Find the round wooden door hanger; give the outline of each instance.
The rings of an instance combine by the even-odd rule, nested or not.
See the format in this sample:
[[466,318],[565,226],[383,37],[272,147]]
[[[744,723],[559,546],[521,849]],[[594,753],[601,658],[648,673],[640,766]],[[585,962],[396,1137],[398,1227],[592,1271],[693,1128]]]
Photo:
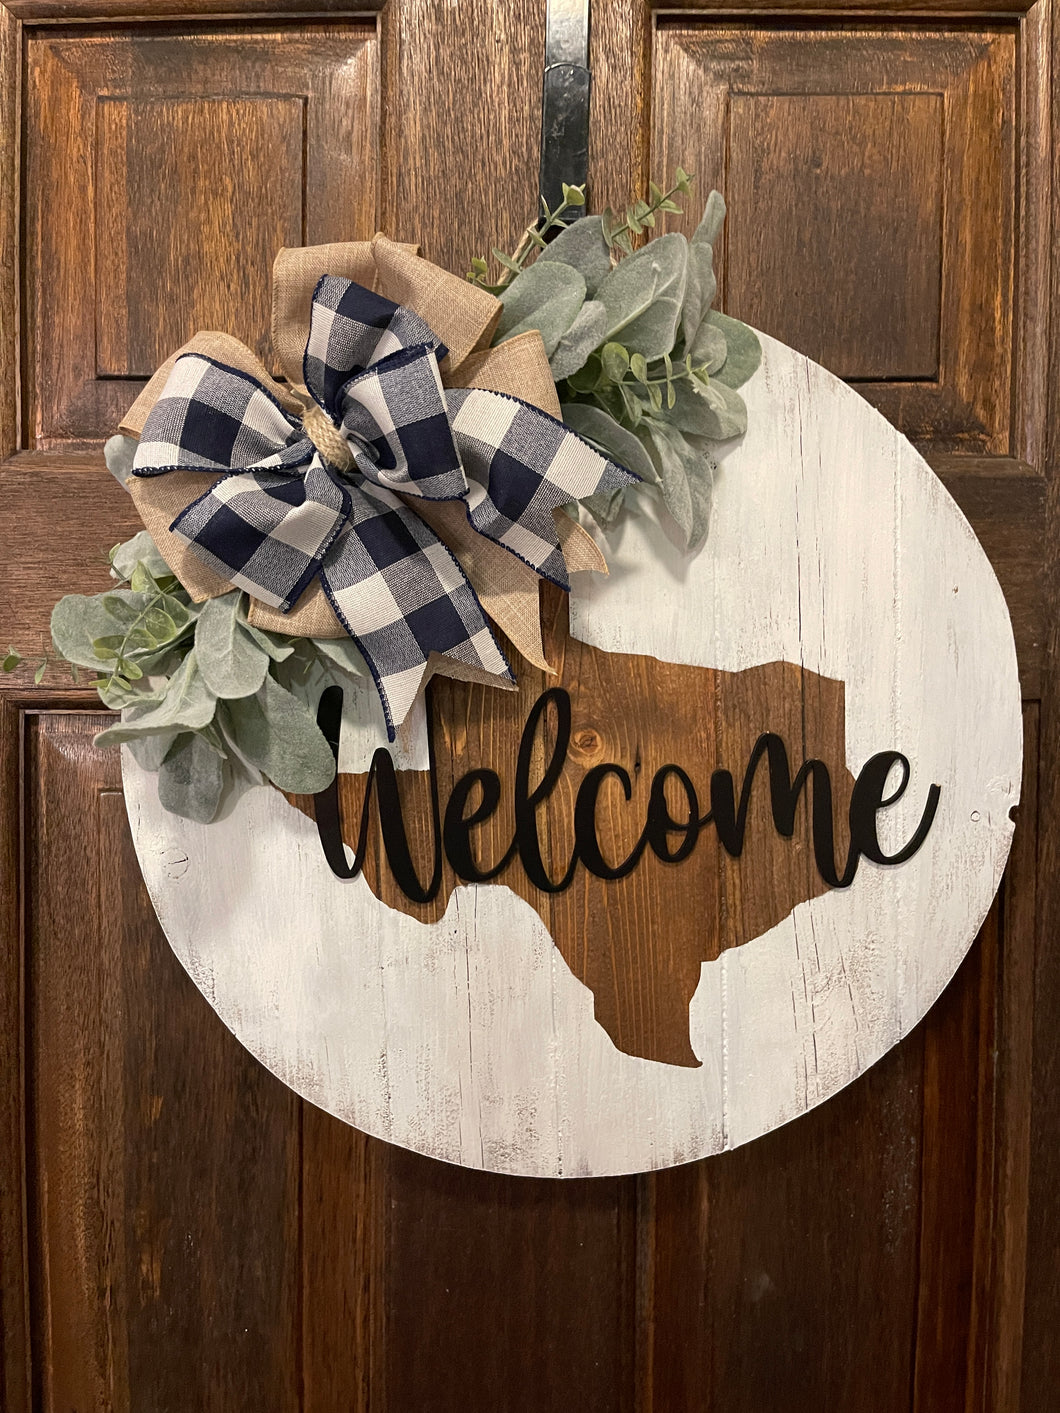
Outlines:
[[[1021,771],[1020,695],[1011,623],[993,569],[960,511],[914,448],[850,388],[794,351],[765,337],[763,365],[745,389],[750,431],[722,458],[706,548],[686,557],[651,515],[628,516],[608,538],[609,580],[583,574],[567,600],[545,604],[553,677],[528,669],[514,694],[440,679],[395,750],[371,764],[382,736],[374,691],[344,705],[338,788],[315,823],[312,804],[262,785],[236,799],[226,817],[205,827],[164,813],[152,778],[125,758],[125,787],[139,861],[170,943],[197,986],[244,1045],[296,1092],[366,1132],[449,1162],[514,1174],[565,1177],[636,1172],[678,1164],[739,1145],[801,1114],[856,1078],[920,1020],[957,968],[989,910],[1009,851]],[[359,848],[365,864],[356,877],[340,877]]]

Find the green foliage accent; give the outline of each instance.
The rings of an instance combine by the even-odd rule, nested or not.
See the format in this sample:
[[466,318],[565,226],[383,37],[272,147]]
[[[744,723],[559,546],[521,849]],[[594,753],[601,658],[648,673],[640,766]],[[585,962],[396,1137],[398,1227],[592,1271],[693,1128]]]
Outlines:
[[5,673],[12,672],[20,665],[23,660],[21,656],[13,647],[9,647],[7,653],[4,657],[0,666]]
[[254,695],[261,687],[269,668],[270,655],[247,630],[240,617],[241,592],[234,591],[208,601],[203,607],[195,629],[195,650],[200,672],[207,687],[217,698],[232,699]]
[[108,468],[118,482],[125,488],[132,473],[133,461],[138,444],[136,440],[118,433],[107,440],[104,447],[104,458]]
[[109,560],[115,577],[124,582],[130,582],[134,579],[138,566],[160,583],[169,580],[167,587],[173,587],[177,582],[168,565],[158,550],[149,532],[145,530],[135,535],[132,539],[116,546],[110,552]]
[[335,776],[334,756],[310,709],[271,676],[266,676],[262,688],[253,696],[224,702],[220,718],[222,733],[248,762],[259,768],[278,788],[294,793],[312,794],[324,789]]
[[[737,390],[758,368],[762,351],[753,329],[711,308],[717,291],[713,254],[726,214],[721,193],[711,192],[691,240],[678,233],[662,234],[636,250],[633,243],[657,229],[662,217],[682,210],[677,199],[691,193],[693,178],[679,166],[667,190],[652,182],[645,197],[632,202],[622,217],[611,210],[567,223],[560,213],[545,213],[560,232],[541,248],[548,221],[504,263],[507,274],[496,288],[505,306],[495,343],[529,328],[540,328],[567,421],[593,444],[656,488],[691,548],[699,544],[706,532],[715,465],[710,446],[743,434],[747,424],[746,407]],[[586,501],[586,507],[605,527],[613,523],[628,496],[624,491]],[[486,261],[472,262],[480,284],[486,283]]]
[[666,507],[683,534],[690,549],[696,549],[704,540],[708,530],[715,464],[701,439],[686,435],[668,423],[654,418],[644,423],[642,439],[657,472],[661,491]]
[[500,343],[532,329],[539,330],[545,345],[546,355],[551,356],[581,310],[586,296],[585,282],[579,272],[564,264],[538,262],[522,273],[501,294],[502,311],[494,341]]
[[[95,669],[94,683],[105,705],[121,712],[121,720],[96,736],[100,746],[126,745],[142,768],[159,774],[159,798],[166,809],[201,823],[213,819],[226,792],[236,783],[265,778],[284,790],[314,794],[334,777],[334,757],[314,718],[323,687],[365,679],[368,670],[351,639],[311,640],[263,631],[248,622],[246,595],[238,590],[194,605],[145,531],[110,552],[111,572],[117,586],[95,596],[69,595],[57,603],[51,619],[55,652],[76,672],[78,665]],[[24,659],[11,648],[1,664],[12,672]],[[38,666],[38,682],[51,658]]]
[[641,353],[646,359],[658,359],[673,349],[686,284],[688,244],[680,234],[660,236],[619,264],[599,287],[595,298],[607,308],[608,319],[605,337],[608,342],[619,340],[631,352]]
[[125,710],[120,724],[106,729],[95,738],[98,746],[118,745],[137,738],[176,728],[195,731],[206,727],[213,720],[217,699],[207,686],[199,669],[196,654],[193,648],[183,659],[169,681],[164,695],[160,701],[144,705],[132,705]]
[[550,357],[550,368],[554,381],[559,382],[581,369],[591,354],[600,344],[606,335],[607,313],[605,306],[595,301],[587,300],[581,307],[573,322],[560,339]]
[[510,256],[494,246],[491,253],[505,271],[498,284],[488,284],[489,265],[482,257],[473,257],[466,279],[496,294],[501,294],[526,265],[531,255],[546,248],[547,236],[554,230],[566,228],[569,224],[568,210],[585,205],[585,191],[583,185],[574,186],[563,184],[564,199],[554,212],[550,210],[542,197],[543,218],[527,226],[515,252]]
[[200,823],[209,823],[215,818],[225,784],[225,757],[201,733],[180,733],[165,755],[159,767],[158,791],[160,803],[171,812]]
[[594,300],[597,289],[612,269],[611,251],[603,234],[603,225],[601,216],[586,216],[574,222],[559,234],[538,256],[537,263],[559,263],[568,265],[578,271],[584,279],[588,298]]
[[727,356],[715,375],[715,380],[734,390],[742,386],[757,370],[761,362],[761,345],[754,331],[748,326],[713,309],[709,316],[710,325],[720,333],[725,340]]

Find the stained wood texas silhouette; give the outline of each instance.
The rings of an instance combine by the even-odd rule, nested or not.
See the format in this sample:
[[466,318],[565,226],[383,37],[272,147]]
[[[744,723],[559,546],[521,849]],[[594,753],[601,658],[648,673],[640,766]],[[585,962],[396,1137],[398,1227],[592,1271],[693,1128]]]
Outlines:
[[[626,768],[632,785],[629,802],[617,777],[601,782],[594,819],[604,859],[617,862],[629,856],[643,828],[653,777],[661,766],[679,762],[703,799],[712,772],[721,765],[735,772],[737,790],[756,741],[766,731],[780,736],[789,748],[793,770],[812,757],[828,764],[832,783],[836,857],[841,867],[849,846],[847,815],[855,781],[845,767],[845,684],[779,661],[732,673],[599,650],[567,636],[565,606],[550,595],[547,646],[556,677],[520,666],[518,692],[505,692],[437,677],[432,684],[437,782],[443,805],[458,780],[476,767],[493,768],[503,784],[497,810],[473,832],[476,863],[486,872],[510,850],[514,829],[512,780],[523,726],[541,692],[559,684],[570,694],[572,728],[567,758],[555,788],[541,806],[537,825],[546,869],[554,880],[562,874],[574,846],[573,809],[581,782],[594,767],[610,761]],[[593,993],[595,1018],[622,1052],[675,1065],[698,1066],[689,1038],[689,1007],[704,962],[759,936],[787,917],[798,904],[829,891],[815,863],[808,792],[800,794],[790,839],[777,832],[770,807],[768,771],[760,769],[751,789],[744,848],[736,859],[709,832],[681,862],[665,862],[648,849],[628,877],[604,880],[579,867],[566,891],[549,894],[534,886],[515,856],[494,879],[526,899],[541,916],[567,966]],[[409,901],[388,869],[374,804],[363,871],[378,898],[424,923],[439,920],[459,879],[446,860],[439,892],[429,904]],[[428,773],[400,771],[397,780],[413,860],[421,878],[429,877],[435,849]],[[355,848],[368,776],[362,774],[339,777],[343,839]],[[676,780],[670,779],[665,794],[673,820],[688,818],[688,800]],[[545,769],[550,713],[542,718],[536,776]],[[294,803],[311,815],[313,801],[295,796]]]

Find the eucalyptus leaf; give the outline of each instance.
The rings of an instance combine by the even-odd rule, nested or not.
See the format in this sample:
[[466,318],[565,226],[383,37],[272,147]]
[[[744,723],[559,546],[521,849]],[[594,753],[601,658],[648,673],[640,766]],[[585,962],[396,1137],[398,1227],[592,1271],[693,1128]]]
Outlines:
[[68,661],[98,670],[101,662],[93,647],[94,641],[114,633],[119,626],[110,612],[104,607],[101,596],[67,595],[55,605],[51,618],[51,630],[53,643],[57,652]]
[[195,629],[195,649],[200,672],[208,688],[217,698],[230,699],[251,696],[260,689],[269,668],[270,656],[245,630],[240,620],[239,611],[242,594],[237,590],[208,600],[204,605]]
[[205,825],[210,823],[216,815],[224,785],[224,761],[222,756],[197,733],[182,733],[174,742],[159,767],[158,800],[167,811]]
[[108,469],[125,489],[132,472],[133,462],[138,445],[137,440],[120,434],[109,437],[104,446],[104,458]]
[[111,551],[110,560],[113,569],[124,580],[130,580],[138,564],[142,564],[155,580],[172,577],[173,572],[158,550],[153,539],[147,530],[141,530],[129,540],[118,545]]
[[131,634],[140,634],[138,641],[140,648],[153,651],[165,643],[172,641],[187,629],[193,616],[186,605],[173,593],[160,593],[157,589],[145,591],[118,589],[99,596],[102,605],[119,630]]
[[280,789],[301,794],[314,794],[326,788],[335,775],[334,756],[311,710],[270,676],[266,676],[262,688],[253,696],[225,702],[222,709],[225,731],[244,758],[257,767]]
[[725,337],[727,348],[727,359],[714,376],[714,381],[722,383],[731,389],[738,389],[756,372],[761,362],[762,351],[760,342],[755,331],[745,324],[717,311],[710,311],[710,321]]
[[607,381],[603,368],[600,355],[594,352],[586,361],[585,365],[567,379],[569,389],[575,393],[591,393],[603,382]]
[[586,291],[585,281],[577,271],[565,264],[543,263],[539,260],[516,277],[500,296],[503,307],[494,342],[500,343],[533,329],[541,333],[547,356],[551,357],[564,334],[568,332],[584,303]]
[[558,382],[570,376],[583,367],[589,357],[602,341],[606,331],[607,313],[605,306],[596,301],[586,300],[570,328],[559,341],[550,359],[550,368],[554,381]]
[[674,232],[655,239],[620,263],[600,285],[595,297],[608,309],[606,341],[620,341],[630,352],[640,353],[650,362],[673,350],[687,279],[688,246],[683,236]]
[[667,509],[682,532],[690,550],[697,548],[705,538],[708,529],[713,485],[714,464],[709,456],[669,423],[648,419],[643,425],[642,436],[658,472],[663,499]]
[[136,707],[123,714],[122,722],[105,730],[94,739],[98,746],[118,745],[139,737],[150,735],[176,727],[195,731],[206,726],[213,718],[217,700],[207,687],[198,668],[194,648],[188,654],[169,681],[163,700],[158,704],[144,708]]
[[599,286],[611,271],[610,251],[604,237],[602,217],[598,216],[585,216],[573,222],[556,237],[538,257],[536,263],[563,263],[577,270],[584,280],[588,299],[593,299]]
[[[620,424],[604,410],[589,404],[564,404],[561,409],[564,422],[598,449],[649,483],[657,483],[659,479],[655,466],[639,438]],[[605,492],[601,497],[589,498],[593,500],[610,501],[614,497]]]

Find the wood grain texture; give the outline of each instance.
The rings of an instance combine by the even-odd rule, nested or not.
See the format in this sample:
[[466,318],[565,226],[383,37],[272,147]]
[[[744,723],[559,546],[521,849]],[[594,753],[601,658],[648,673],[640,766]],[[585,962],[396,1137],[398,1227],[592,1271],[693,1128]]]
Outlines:
[[[630,855],[643,829],[656,772],[671,764],[687,770],[698,793],[697,816],[708,812],[709,784],[713,770],[729,769],[739,793],[755,743],[766,730],[779,733],[788,745],[792,775],[810,758],[826,762],[833,780],[837,859],[845,860],[850,839],[846,821],[853,781],[846,768],[844,688],[781,661],[733,674],[597,650],[568,637],[565,599],[557,590],[547,596],[545,653],[558,674],[547,682],[570,692],[573,712],[571,757],[542,819],[548,876],[561,878],[576,847],[573,825],[575,799],[589,771],[606,762],[624,769],[634,783],[628,802],[616,787],[600,792],[595,831],[605,860],[616,864]],[[738,860],[725,852],[713,831],[705,830],[689,859],[674,865],[648,853],[627,879],[605,881],[579,868],[566,892],[551,896],[532,885],[515,856],[496,880],[527,900],[545,923],[571,972],[593,992],[595,1017],[620,1051],[650,1060],[693,1067],[701,1063],[690,1046],[688,1012],[704,963],[761,935],[786,918],[798,904],[828,891],[814,864],[809,801],[801,799],[790,840],[775,831],[764,766],[752,791],[745,850]],[[514,756],[493,753],[516,733],[531,707],[541,674],[531,673],[519,693],[502,696],[491,689],[440,679],[432,689],[440,758],[438,779],[443,808],[459,778],[481,768],[496,770],[503,793],[500,807],[487,826],[476,830],[474,852],[478,868],[491,871],[509,853],[514,833]],[[365,875],[388,905],[422,922],[440,921],[460,880],[446,861],[439,895],[429,905],[412,902],[392,884],[377,825],[370,836]],[[368,776],[343,774],[339,782],[345,841],[356,848]],[[404,816],[421,821],[430,819],[430,780],[424,772],[404,772],[401,785]],[[430,875],[434,840],[427,838],[413,858],[420,878]],[[667,795],[674,820],[688,817],[688,799],[672,787]],[[547,754],[554,750],[555,720],[548,716],[541,735]],[[313,818],[312,799],[292,797],[296,805]]]
[[545,6],[536,0],[465,0],[458,5],[440,5],[434,0],[406,0],[388,7],[384,21],[386,103],[382,113],[384,182],[381,224],[393,239],[419,242],[427,259],[462,274],[474,255],[489,255],[490,246],[513,249],[527,223],[536,220]]
[[994,1251],[989,1286],[976,1292],[987,1314],[989,1359],[985,1373],[982,1405],[983,1409],[1021,1409],[1022,1345],[1029,1224],[1028,1194],[1031,1142],[1035,995],[1034,984],[1038,849],[1040,840],[1039,779],[1041,758],[1040,709],[1036,702],[1025,708],[1026,767],[1017,828],[1002,901],[1003,930],[996,1008],[997,1040],[993,1209],[988,1235]]
[[[529,1369],[538,1413],[569,1408],[564,1386],[642,1410],[853,1407],[890,1412],[911,1405],[916,1324],[931,1313],[917,1294],[918,1114],[927,1112],[921,1071],[936,1014],[858,1083],[798,1123],[733,1154],[663,1174],[601,1186],[637,1225],[635,1252],[616,1222],[565,1213],[567,1187],[539,1186],[537,1218],[505,1214],[531,1209],[531,1181],[446,1174],[413,1157],[390,1166],[390,1149],[303,1105],[302,1401],[306,1409],[397,1408],[384,1383],[389,1365],[415,1408],[473,1406],[461,1393],[497,1389],[505,1357],[525,1373],[528,1351],[522,1317],[529,1302],[548,1303],[566,1249],[548,1235],[584,1240],[547,1325],[533,1312],[541,1366]],[[1060,1376],[1055,1336],[1060,1210],[1056,1192],[1059,979],[1053,942],[1060,914],[1056,890],[1057,646],[1045,657],[1045,630],[1056,624],[1060,503],[1053,494],[1046,535],[1041,490],[1007,482],[998,462],[943,466],[931,457],[989,548],[1013,613],[1025,697],[1044,693],[1041,874],[1031,825],[1035,704],[1028,707],[1028,771],[1004,901],[997,984],[996,1189],[989,1221],[997,1235],[993,1276],[975,1256],[973,1304],[991,1302],[991,1354],[985,1390],[969,1378],[968,1408],[995,1413],[1052,1409]],[[470,249],[517,230],[535,190],[536,138],[530,113],[539,98],[539,74],[528,55],[511,64],[502,31],[513,10],[483,3],[434,17],[410,6],[404,28],[393,3],[384,31],[394,74],[416,84],[416,102],[390,108],[389,155],[407,150],[423,168],[417,188],[435,209],[453,204],[453,168],[465,210],[477,209],[476,182],[498,206],[473,239],[453,238],[455,269]],[[968,16],[968,29],[996,31],[1001,14],[1018,38],[1018,255],[1011,453],[1035,471],[1047,470],[1046,430],[1057,422],[1055,380],[1049,377],[1048,279],[1055,268],[1048,176],[1052,145],[1051,4],[935,0],[904,6],[899,31],[917,14]],[[107,546],[122,503],[101,467],[64,503],[54,478],[78,467],[34,455],[3,471],[0,629],[43,633],[53,592],[99,588],[92,547]],[[23,788],[16,770],[27,681],[0,680],[3,732],[0,913],[0,1092],[6,1117],[0,1139],[0,1404],[28,1411],[28,1339],[22,1338],[19,1075],[11,1047],[18,1034],[19,898],[12,876]],[[598,202],[623,203],[647,177],[650,11],[635,0],[593,0],[593,186]],[[15,258],[17,184],[18,20],[112,19],[128,38],[153,32],[134,17],[177,19],[182,35],[212,36],[201,15],[242,15],[240,30],[262,33],[261,15],[333,12],[333,1],[153,0],[11,0],[0,12],[6,155],[0,237]],[[860,14],[893,35],[894,5],[773,2],[763,23],[760,0],[733,0],[757,28],[794,28],[815,39]],[[593,1285],[634,1259],[637,1281],[620,1328],[637,1347],[601,1364],[610,1336],[591,1329],[578,1347],[582,1297],[587,1320],[613,1309]],[[18,414],[10,284],[0,293],[0,454],[14,450]],[[467,144],[461,164],[449,153],[444,186],[432,182],[433,149],[448,125],[481,135],[496,104],[500,131],[531,133],[528,147]],[[78,568],[57,590],[33,470]],[[949,1184],[950,1230],[966,1234],[983,1220],[984,1191]],[[487,85],[500,73],[518,74],[521,87],[487,97],[465,118],[461,83],[470,61]],[[953,1342],[972,1347],[952,1316],[964,1294],[945,1290],[945,1269],[959,1273],[964,1249],[941,1251],[933,1269]],[[76,927],[78,907],[56,866],[46,871],[54,893],[35,902]],[[961,1025],[987,1036],[967,995],[946,1023],[947,1042],[968,1057]],[[479,1342],[488,1367],[480,1373],[432,1333],[437,1309],[451,1338]],[[213,1043],[214,1019],[203,1005],[183,1041],[188,1054]],[[230,1179],[228,1144],[211,1145],[211,1192]],[[963,480],[1000,471],[996,486],[978,503],[965,498]],[[275,1335],[232,1356],[258,1362],[271,1340],[288,1341],[290,1326],[282,1309]],[[881,67],[887,87],[914,61],[893,47]],[[499,161],[519,166],[511,192],[493,190]],[[406,1220],[411,1234],[386,1282],[387,1240],[403,1241]],[[709,36],[718,6],[687,2]],[[215,1234],[214,1257],[239,1261],[237,1245]],[[277,48],[306,20],[269,28]],[[195,1322],[174,1308],[171,1342]],[[932,1074],[954,1093],[939,1046]],[[179,1185],[185,1155],[172,1146],[167,1161]],[[967,1172],[967,1131],[957,1127],[959,1166]],[[222,74],[216,95],[238,100],[239,89]],[[518,22],[539,34],[544,8]],[[1029,1246],[1025,1341],[1023,1252]],[[946,446],[941,423],[924,445]],[[942,1350],[951,1377],[957,1352]],[[933,1385],[922,1356],[918,1379]],[[432,1358],[417,1346],[427,1330]]]
[[647,118],[649,108],[653,17],[649,0],[593,0],[590,36],[590,64],[593,75],[590,122],[589,205],[596,212],[608,205],[619,211],[644,193],[649,179],[650,129]]
[[30,1371],[29,1278],[25,1228],[24,1027],[23,949],[21,945],[22,888],[21,827],[22,801],[21,772],[22,712],[13,692],[0,695],[0,1185],[0,1407],[19,1412],[30,1407]]
[[369,237],[378,219],[378,49],[373,26],[353,21],[286,31],[241,30],[36,33],[27,47],[27,260],[29,299],[26,312],[28,433],[35,447],[82,446],[110,435],[155,366],[204,324],[235,332],[253,347],[264,348],[267,337],[271,259],[279,243],[316,243]]
[[[390,1171],[390,1150],[312,1105],[301,1104],[302,1184],[299,1199],[301,1262],[301,1413],[373,1413],[390,1408],[387,1379],[387,1350],[398,1343],[391,1327],[392,1309],[388,1294],[389,1244],[394,1188]],[[412,1288],[428,1307],[434,1292],[426,1289],[420,1272]],[[428,1318],[421,1309],[407,1334],[415,1341]]]
[[348,0],[6,0],[7,8],[21,21],[50,23],[109,20],[122,21],[135,26],[139,22],[153,22],[170,20],[192,22],[203,18],[236,19],[253,19],[259,16],[295,17],[344,16],[366,14],[383,8],[385,0],[362,0],[352,10]]
[[[34,787],[27,820],[28,886],[39,901],[30,928],[27,978],[29,1207],[36,1401],[48,1408],[292,1408],[296,1405],[297,1207],[299,1152],[295,1101],[258,1068],[223,1029],[212,1028],[190,1049],[202,1003],[185,978],[167,963],[165,946],[132,862],[114,755],[95,752],[90,737],[106,718],[46,712],[28,723],[27,765]],[[77,899],[76,915],[57,909],[65,895]]]
[[[260,358],[270,360],[271,267],[277,249],[305,244],[305,97],[299,94],[200,99],[144,99],[134,93],[96,101],[96,249],[101,255],[95,270],[96,375],[100,378],[145,379],[196,330],[220,328],[235,335]],[[163,298],[146,299],[145,273]]]
[[[1026,1408],[1047,1408],[1060,1384],[1060,1346],[1055,1336],[1055,1313],[1060,1307],[1060,1186],[1056,1178],[1056,1156],[1060,1149],[1060,1030],[1055,1021],[1060,1005],[1060,957],[1055,940],[1060,930],[1060,832],[1055,824],[1060,806],[1060,453],[1055,432],[1060,416],[1060,390],[1051,376],[1046,416],[1049,433],[1047,464],[1045,615],[1047,630],[1040,723],[1041,745],[1038,803],[1040,826],[1037,881],[1036,951],[1034,961],[1034,1018],[1029,1163],[1029,1217],[1020,1398]],[[1060,82],[1060,46],[1054,22],[1050,45],[1050,82],[1053,148],[1056,152]],[[1049,366],[1053,373],[1060,364],[1060,333],[1054,325],[1049,332]],[[1050,277],[1054,293],[1060,289],[1060,261],[1054,240],[1050,245]],[[1060,193],[1054,180],[1051,195],[1052,231],[1060,220]]]
[[20,276],[19,232],[21,209],[21,60],[22,26],[10,10],[0,3],[0,460],[12,453],[19,443],[21,414],[18,351]]
[[[730,201],[720,253],[720,300],[730,312],[758,323],[842,374],[858,377],[860,390],[919,445],[940,450],[1018,455],[1013,410],[1013,335],[1020,322],[1014,306],[1014,227],[1017,52],[1014,27],[837,30],[673,21],[657,28],[653,76],[653,167],[668,171],[678,162],[696,171],[703,190],[716,185]],[[1041,291],[1032,280],[1027,290],[1031,311]],[[857,156],[845,149],[863,125]],[[1041,367],[1025,369],[1030,379],[1041,378]],[[937,337],[938,374],[930,367]]]
[[[728,195],[735,232],[728,244],[725,274],[732,303],[746,320],[799,348],[848,381],[938,381],[942,260],[944,103],[941,93],[834,93],[781,94],[734,91],[728,101]],[[766,211],[792,210],[794,193],[801,215],[797,248],[775,242],[763,217]],[[858,239],[851,241],[852,211],[858,211]],[[793,263],[799,270],[796,290],[791,289]],[[756,240],[752,227],[766,227]]]
[[653,1190],[650,1242],[654,1257],[648,1335],[654,1352],[649,1409],[692,1408],[708,1413],[793,1413],[827,1404],[864,1413],[886,1413],[908,1405],[917,1268],[918,1137],[922,1079],[919,1037],[913,1035],[850,1088],[798,1124],[780,1129],[746,1149],[643,1179]]
[[[55,602],[66,593],[99,593],[109,586],[108,550],[143,528],[129,497],[105,468],[100,451],[47,460],[24,454],[0,465],[0,536],[17,550],[0,561],[0,621],[8,642],[17,643],[27,662],[4,680],[12,686],[31,686],[34,658],[44,654],[50,643],[50,618]],[[69,673],[57,665],[49,668],[48,685],[69,684]]]
[[[440,1413],[460,1413],[466,1409],[584,1410],[588,1413],[624,1413],[629,1410],[635,1342],[633,1184],[628,1179],[566,1183],[558,1200],[554,1183],[470,1173],[395,1149],[390,1156],[392,1191],[388,1284],[392,1336],[388,1346],[387,1409],[427,1407]],[[417,1330],[415,1339],[403,1339],[401,1330]]]

